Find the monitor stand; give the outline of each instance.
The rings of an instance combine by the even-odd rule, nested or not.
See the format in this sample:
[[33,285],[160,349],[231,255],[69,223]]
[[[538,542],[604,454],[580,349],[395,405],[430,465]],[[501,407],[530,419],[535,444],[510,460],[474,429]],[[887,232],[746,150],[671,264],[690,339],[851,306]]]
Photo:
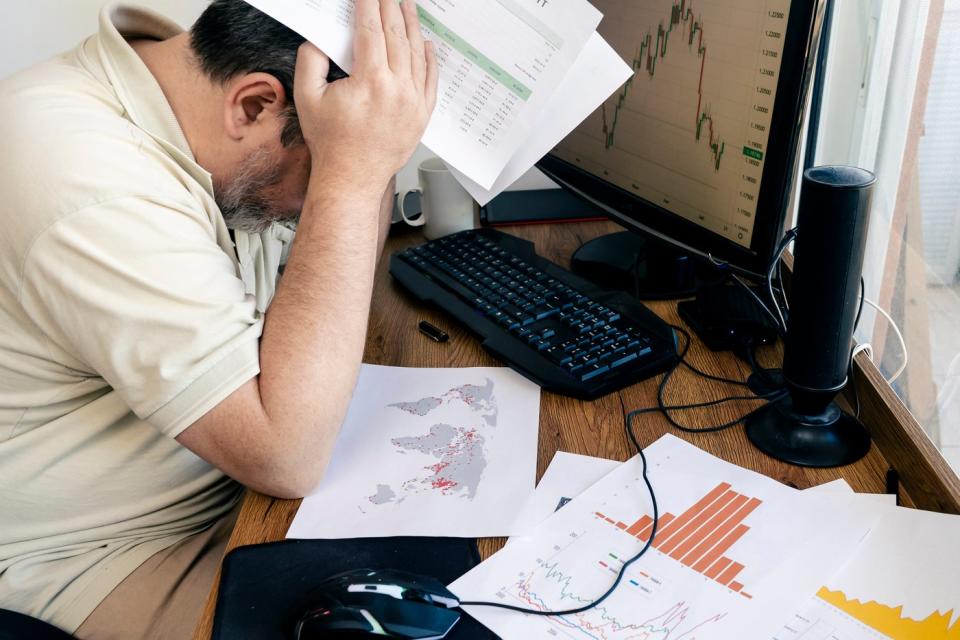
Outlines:
[[630,230],[599,237],[584,244],[573,256],[571,262],[572,271],[604,288],[622,290],[642,300],[664,300],[686,298],[696,295],[697,287],[708,282],[715,282],[721,278],[719,272],[680,250],[671,248],[662,243],[649,240]]

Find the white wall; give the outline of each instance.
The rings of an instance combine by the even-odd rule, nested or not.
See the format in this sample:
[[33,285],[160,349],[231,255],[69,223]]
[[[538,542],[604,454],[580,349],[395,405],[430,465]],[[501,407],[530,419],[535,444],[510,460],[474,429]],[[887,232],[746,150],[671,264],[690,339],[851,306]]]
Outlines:
[[[0,79],[73,47],[97,30],[99,10],[111,0],[2,0],[4,17],[0,22]],[[140,4],[171,18],[186,28],[193,22],[207,4],[207,0],[140,0]],[[415,167],[431,154],[421,146],[409,165],[399,176],[398,187],[403,190],[416,186],[417,176]],[[534,170],[531,175],[520,181],[518,188],[540,188],[550,186],[551,182]]]
[[[97,20],[100,9],[108,0],[10,0],[4,2],[3,19],[0,23],[0,78],[5,77],[30,65],[69,49],[97,30]],[[185,27],[190,25],[206,5],[206,0],[150,0],[141,4],[173,19]]]

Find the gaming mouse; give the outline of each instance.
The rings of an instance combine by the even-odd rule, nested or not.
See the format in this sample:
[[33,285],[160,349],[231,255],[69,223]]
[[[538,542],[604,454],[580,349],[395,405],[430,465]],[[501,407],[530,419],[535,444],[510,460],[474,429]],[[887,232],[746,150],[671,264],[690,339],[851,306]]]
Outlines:
[[317,640],[328,638],[398,638],[409,640],[428,640],[444,638],[460,618],[458,599],[438,581],[432,578],[391,570],[360,569],[335,575],[320,584],[315,591],[315,599],[310,609],[303,614],[295,626],[294,640]]

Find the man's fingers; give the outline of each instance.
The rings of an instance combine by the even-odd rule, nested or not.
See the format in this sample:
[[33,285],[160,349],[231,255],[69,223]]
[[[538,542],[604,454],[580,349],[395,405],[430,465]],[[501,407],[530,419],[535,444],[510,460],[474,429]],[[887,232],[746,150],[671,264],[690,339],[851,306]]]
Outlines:
[[[330,59],[315,46],[308,42],[306,42],[299,47],[296,64],[294,85],[296,89],[308,90],[323,87],[329,74],[330,66]],[[286,98],[290,100],[292,96]]]
[[428,112],[432,113],[436,105],[437,99],[437,92],[439,71],[435,48],[433,42],[427,42],[425,49],[426,75],[425,88],[425,98],[428,109]]
[[392,71],[402,76],[409,76],[411,68],[410,53],[410,45],[407,35],[407,29],[402,11],[396,0],[380,0],[381,17],[385,36],[386,48],[389,65]]
[[402,0],[401,7],[406,25],[407,37],[409,42],[412,76],[417,90],[423,90],[425,85],[426,73],[425,42],[420,27],[420,23],[417,8],[414,0]]
[[362,71],[379,68],[387,64],[387,55],[383,24],[381,17],[380,0],[357,0],[355,8],[356,35],[354,43],[354,50],[355,66],[358,71]]

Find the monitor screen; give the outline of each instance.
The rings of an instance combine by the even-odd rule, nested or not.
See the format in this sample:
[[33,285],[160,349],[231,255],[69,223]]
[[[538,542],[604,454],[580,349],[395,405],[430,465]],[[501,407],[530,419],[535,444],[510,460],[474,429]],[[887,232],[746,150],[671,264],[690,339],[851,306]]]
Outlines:
[[549,174],[617,213],[616,218],[628,226],[638,226],[669,240],[753,272],[767,259],[782,227],[795,165],[806,79],[809,73],[817,1],[813,0],[591,0],[605,14],[599,32],[634,69],[634,76],[552,151],[542,164]]

